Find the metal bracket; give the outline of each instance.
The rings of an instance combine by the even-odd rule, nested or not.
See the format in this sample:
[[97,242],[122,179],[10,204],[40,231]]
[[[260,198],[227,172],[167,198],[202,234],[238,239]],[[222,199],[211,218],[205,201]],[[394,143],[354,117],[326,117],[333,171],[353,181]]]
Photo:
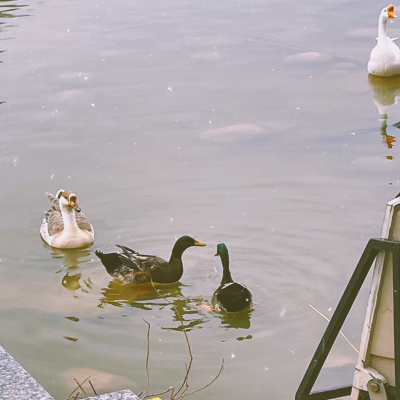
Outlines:
[[361,366],[357,365],[356,370],[354,377],[353,387],[354,387],[360,390],[367,391],[369,394],[370,400],[388,400],[386,387],[387,385],[387,379],[374,369],[370,367],[366,368],[362,368]]

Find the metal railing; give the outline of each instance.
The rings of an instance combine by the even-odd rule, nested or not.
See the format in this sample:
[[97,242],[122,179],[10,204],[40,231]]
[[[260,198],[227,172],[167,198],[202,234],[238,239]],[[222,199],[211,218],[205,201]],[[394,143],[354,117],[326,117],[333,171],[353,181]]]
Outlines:
[[380,251],[391,252],[393,257],[393,289],[394,323],[394,348],[395,370],[395,388],[390,388],[389,393],[392,393],[395,400],[400,400],[400,242],[387,240],[378,238],[371,238],[368,243],[343,294],[314,355],[295,395],[295,400],[327,400],[350,395],[352,389],[352,385],[326,390],[311,392],[317,378],[334,343],[345,320],[376,257]]

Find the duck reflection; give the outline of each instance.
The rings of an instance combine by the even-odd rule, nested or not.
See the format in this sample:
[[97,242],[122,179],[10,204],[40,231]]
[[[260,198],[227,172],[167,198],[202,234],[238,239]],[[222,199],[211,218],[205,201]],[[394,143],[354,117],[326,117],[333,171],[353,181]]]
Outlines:
[[52,257],[56,259],[63,259],[64,261],[62,268],[56,273],[64,273],[61,283],[63,287],[70,291],[74,296],[76,291],[80,290],[87,293],[88,291],[92,289],[93,285],[90,278],[82,279],[82,273],[78,272],[80,265],[86,263],[88,258],[91,254],[91,250],[87,248],[73,249],[59,249],[50,247],[46,245],[50,250]]
[[154,310],[155,307],[159,309],[168,308],[173,312],[173,321],[179,323],[174,327],[162,327],[165,329],[179,331],[185,330],[189,331],[205,322],[205,318],[198,305],[201,303],[201,299],[191,299],[186,297],[182,294],[181,289],[184,285],[180,283],[157,285],[157,292],[153,287],[151,283],[137,285],[130,283],[125,283],[118,279],[113,279],[109,284],[107,288],[103,288],[99,306],[101,308],[108,304],[122,308],[125,303],[134,308],[150,311]]
[[[379,113],[380,128],[383,142],[390,150],[396,141],[396,137],[392,135],[387,134],[387,120],[388,118],[387,111],[390,106],[398,103],[400,92],[400,76],[386,77],[385,78],[373,75],[369,75],[368,80],[371,90],[371,94]],[[399,123],[392,125],[398,128],[400,127]],[[392,159],[392,156],[388,156],[387,159]]]
[[221,321],[221,325],[226,328],[244,329],[248,329],[250,328],[251,310],[247,310],[245,311],[234,313],[218,313],[219,318],[220,316]]

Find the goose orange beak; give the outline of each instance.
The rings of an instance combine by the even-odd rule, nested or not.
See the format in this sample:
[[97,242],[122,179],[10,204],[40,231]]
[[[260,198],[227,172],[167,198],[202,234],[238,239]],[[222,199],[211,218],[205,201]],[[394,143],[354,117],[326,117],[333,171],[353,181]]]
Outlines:
[[69,205],[73,208],[74,208],[75,211],[79,213],[80,211],[81,213],[81,209],[79,208],[76,196],[72,195],[69,200]]
[[198,241],[196,239],[195,241],[195,246],[206,246],[206,244]]
[[397,16],[394,11],[394,7],[393,4],[389,4],[391,5],[388,5],[387,9],[388,13],[388,17],[391,18],[397,18]]

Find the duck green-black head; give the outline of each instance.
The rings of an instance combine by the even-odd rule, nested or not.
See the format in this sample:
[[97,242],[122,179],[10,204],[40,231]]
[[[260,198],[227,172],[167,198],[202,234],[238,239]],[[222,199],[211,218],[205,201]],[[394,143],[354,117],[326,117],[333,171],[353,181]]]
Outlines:
[[228,257],[228,250],[225,244],[223,243],[221,243],[217,245],[217,254],[216,252],[215,256],[225,257]]
[[176,258],[180,259],[184,251],[188,248],[194,246],[206,246],[206,244],[198,241],[189,236],[181,236],[176,242],[174,246],[172,251],[171,258]]

